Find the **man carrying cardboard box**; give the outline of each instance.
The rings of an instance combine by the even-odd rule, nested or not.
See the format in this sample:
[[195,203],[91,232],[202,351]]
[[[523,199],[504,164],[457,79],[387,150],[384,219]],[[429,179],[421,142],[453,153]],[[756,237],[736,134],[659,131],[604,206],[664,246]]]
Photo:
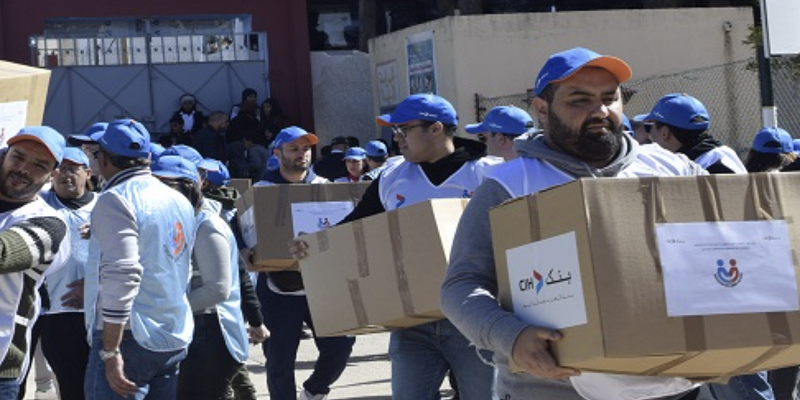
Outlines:
[[[622,390],[633,387],[648,391],[652,397],[678,398],[693,386],[681,378],[626,377],[591,374],[579,378],[581,371],[557,365],[549,344],[562,338],[559,332],[529,325],[499,306],[497,299],[497,281],[488,209],[509,199],[533,193],[580,178],[695,175],[708,173],[685,157],[652,145],[641,146],[622,132],[622,98],[619,84],[631,78],[632,72],[624,61],[581,48],[575,48],[551,56],[540,71],[535,84],[534,109],[544,131],[540,136],[525,135],[516,141],[518,158],[487,171],[487,179],[477,190],[461,219],[451,252],[450,265],[442,289],[442,311],[478,347],[493,350],[497,372],[497,396],[502,399],[545,398],[550,399],[599,399],[624,398]],[[523,369],[526,373],[512,373],[511,361]],[[609,384],[612,379],[625,382],[621,385]],[[686,396],[697,396],[696,390]]]
[[[485,146],[480,145],[472,148],[457,146],[455,139],[458,121],[455,110],[449,102],[441,97],[429,94],[415,94],[404,99],[393,113],[376,117],[377,124],[391,127],[403,156],[388,160],[386,168],[370,185],[356,208],[340,224],[436,198],[469,198],[483,179],[485,169],[500,162],[498,158],[485,157]],[[447,370],[451,370],[456,377],[459,395],[462,400],[491,399],[493,391],[493,369],[483,362],[472,345],[447,319],[392,331],[389,352],[392,365],[392,397],[396,400],[438,399],[438,392]],[[296,258],[304,258],[306,244],[296,240],[291,251]],[[477,142],[464,140],[463,145]]]
[[[313,327],[300,271],[277,271],[268,273],[259,273],[257,284],[257,291],[262,302],[262,310],[265,325],[271,333],[266,349],[266,363],[268,386],[271,398],[281,400],[306,399],[313,400],[326,398],[330,391],[330,387],[343,373],[355,342],[355,337],[318,337],[315,341],[319,354],[314,370],[297,397],[295,391],[294,366],[304,321],[313,331]],[[281,130],[273,143],[273,153],[279,161],[279,168],[265,172],[265,179],[256,183],[255,186],[266,185],[308,183],[312,184],[327,183],[327,179],[313,175],[309,170],[312,146],[318,144],[318,137],[294,125]]]

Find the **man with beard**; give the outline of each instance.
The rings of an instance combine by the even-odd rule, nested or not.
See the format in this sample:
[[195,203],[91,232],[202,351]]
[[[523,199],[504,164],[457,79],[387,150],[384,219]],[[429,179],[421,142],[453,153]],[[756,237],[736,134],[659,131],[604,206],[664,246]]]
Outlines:
[[96,201],[96,194],[87,189],[87,183],[91,175],[89,159],[81,150],[75,147],[67,147],[64,152],[63,161],[54,172],[52,190],[42,193],[42,198],[64,218],[68,225],[71,253],[63,268],[45,278],[45,286],[49,299],[49,305],[37,323],[36,329],[40,332],[42,349],[58,380],[60,399],[65,400],[81,400],[85,399],[83,384],[89,353],[84,322],[83,305],[83,287],[85,270],[88,254],[89,241],[82,238],[82,231],[87,228],[91,213]]
[[653,123],[648,133],[651,140],[667,150],[685,155],[713,174],[724,173],[747,173],[747,170],[735,151],[710,135],[709,131],[711,119],[704,105],[697,99],[687,94],[673,93],[662,97],[644,119]]
[[[299,397],[296,392],[294,368],[304,321],[314,331],[300,271],[281,271],[258,274],[256,289],[261,301],[264,323],[272,335],[265,344],[267,379],[270,397],[277,400],[314,399],[324,399],[330,391],[330,387],[344,371],[355,341],[354,337],[316,337],[315,341],[319,354],[311,376],[304,382]],[[279,168],[265,172],[264,179],[258,182],[254,186],[265,185],[308,183],[312,184],[327,183],[326,179],[313,175],[309,170],[312,146],[318,143],[317,136],[294,125],[280,131],[273,143],[273,154],[279,159]]]
[[[580,371],[558,365],[550,349],[550,344],[562,337],[557,331],[529,325],[498,305],[493,249],[488,209],[511,198],[526,195],[580,178],[692,175],[707,173],[683,156],[671,153],[657,146],[640,146],[628,135],[622,133],[622,97],[619,84],[631,78],[632,72],[624,61],[581,48],[575,48],[550,56],[535,81],[533,106],[544,133],[536,137],[528,135],[517,140],[515,148],[519,157],[487,171],[486,179],[476,191],[461,218],[450,256],[450,263],[441,294],[442,311],[477,347],[492,350],[497,371],[497,396],[501,399],[519,399],[534,398],[568,400],[582,400],[576,389],[581,387]],[[688,391],[692,383],[678,378],[666,378],[654,387],[644,387],[639,377],[623,377],[626,387],[650,390],[658,396],[675,398],[681,395],[663,390],[670,382]],[[590,397],[621,398],[615,385],[607,384],[603,393],[590,392]],[[526,372],[513,374],[509,366],[512,360]],[[601,378],[610,376],[596,373]]]
[[63,136],[51,128],[43,126],[24,128],[7,142],[9,146],[0,156],[0,249],[0,287],[2,291],[0,302],[0,331],[4,332],[0,339],[0,399],[16,399],[20,390],[20,383],[30,361],[30,333],[39,313],[39,289],[45,275],[57,272],[69,254],[66,223],[38,194],[44,184],[50,180],[51,174],[62,160],[65,144]]

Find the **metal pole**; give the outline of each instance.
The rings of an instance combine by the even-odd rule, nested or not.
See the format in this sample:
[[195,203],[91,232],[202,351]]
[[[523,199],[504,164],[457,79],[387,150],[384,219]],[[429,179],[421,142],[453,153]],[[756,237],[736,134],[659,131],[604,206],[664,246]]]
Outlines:
[[[756,54],[758,65],[761,99],[762,121],[764,127],[778,126],[777,115],[777,108],[774,103],[772,80],[770,61],[766,53],[763,42],[756,44]],[[754,23],[762,28],[762,35],[767,35],[766,26],[763,22],[763,1],[760,0],[761,8],[753,7]]]

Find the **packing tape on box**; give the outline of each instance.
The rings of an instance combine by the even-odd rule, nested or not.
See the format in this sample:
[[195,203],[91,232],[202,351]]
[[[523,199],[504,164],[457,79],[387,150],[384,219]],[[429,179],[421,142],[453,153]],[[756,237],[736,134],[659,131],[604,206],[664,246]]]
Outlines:
[[291,223],[290,219],[291,215],[291,208],[289,200],[289,192],[290,190],[289,185],[277,185],[279,188],[277,205],[275,211],[275,225],[279,227],[284,227]]
[[365,233],[362,221],[358,220],[352,223],[353,232],[357,258],[358,273],[360,278],[368,277],[370,274]]
[[368,322],[366,310],[360,289],[360,285],[358,279],[347,279],[347,283],[351,301],[355,315],[357,324],[359,326],[367,326]]
[[640,180],[640,191],[645,208],[645,238],[649,252],[653,258],[658,274],[662,273],[661,265],[656,236],[656,224],[666,222],[666,212],[660,192],[660,181],[656,178],[645,178]]

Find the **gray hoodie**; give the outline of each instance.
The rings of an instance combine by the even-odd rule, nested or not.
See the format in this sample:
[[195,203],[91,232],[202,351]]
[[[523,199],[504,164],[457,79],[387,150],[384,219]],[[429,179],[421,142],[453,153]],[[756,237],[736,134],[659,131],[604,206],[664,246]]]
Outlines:
[[[477,347],[494,351],[494,362],[498,371],[497,380],[497,393],[500,400],[534,399],[551,400],[583,400],[568,381],[540,379],[524,373],[512,374],[508,367],[513,345],[517,337],[528,325],[500,307],[497,301],[497,285],[488,210],[511,197],[503,185],[492,179],[487,179],[475,192],[460,221],[451,251],[449,268],[442,287],[441,306],[445,314]],[[542,136],[527,135],[515,140],[515,149],[520,157],[538,158],[546,161],[573,177],[614,177],[626,168],[642,161],[639,156],[643,148],[627,135],[623,135],[622,146],[618,156],[606,167],[595,168],[563,152],[552,149],[545,144]],[[704,174],[704,170],[684,157],[668,153],[659,148],[645,148],[644,153],[656,153],[656,159],[664,158],[667,170],[679,170],[686,174]]]

